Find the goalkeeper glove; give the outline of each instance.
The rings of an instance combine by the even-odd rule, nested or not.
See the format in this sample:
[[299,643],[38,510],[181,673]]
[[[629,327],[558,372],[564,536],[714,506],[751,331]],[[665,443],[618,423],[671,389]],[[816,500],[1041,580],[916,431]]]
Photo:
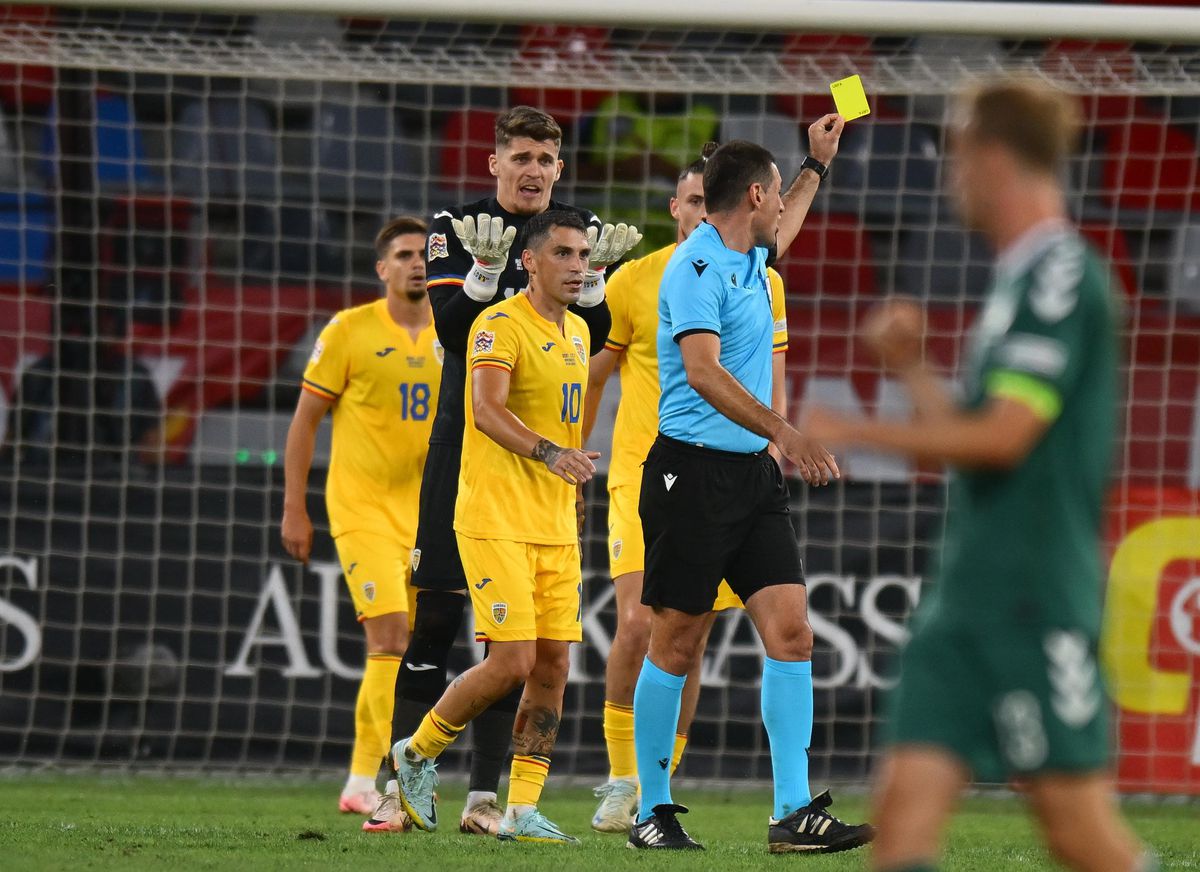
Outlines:
[[508,254],[516,235],[516,228],[511,226],[506,228],[502,218],[481,213],[476,217],[466,216],[462,219],[451,219],[452,227],[464,249],[475,258],[475,265],[468,274],[464,283],[464,293],[478,302],[489,302],[495,297],[500,277],[508,263]]
[[607,267],[621,259],[641,241],[642,235],[635,226],[622,223],[617,225],[605,224],[599,234],[594,226],[590,226],[587,231],[587,238],[591,252],[589,260],[589,268],[584,275],[583,287],[579,301],[579,306],[588,307],[597,305],[604,300],[604,272]]

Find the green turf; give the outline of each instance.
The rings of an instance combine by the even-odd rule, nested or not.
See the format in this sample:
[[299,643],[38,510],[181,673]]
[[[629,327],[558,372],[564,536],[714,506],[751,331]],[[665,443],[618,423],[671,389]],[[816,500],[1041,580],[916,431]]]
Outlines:
[[[770,857],[764,850],[769,799],[765,792],[679,790],[676,797],[694,809],[685,820],[690,831],[707,845],[704,855],[652,855],[626,850],[623,837],[595,835],[587,828],[594,802],[588,790],[549,786],[542,809],[566,830],[583,838],[581,848],[507,844],[457,833],[457,814],[464,796],[461,786],[443,785],[441,809],[446,832],[367,836],[359,831],[360,819],[335,813],[337,785],[327,782],[151,778],[25,776],[0,780],[0,870],[121,869],[188,870],[349,869],[453,872],[490,869],[518,872],[597,870],[719,869],[723,872],[793,864],[812,870],[865,868],[866,852],[819,857]],[[968,800],[949,834],[944,868],[957,870],[1052,869],[1017,801],[1005,798]],[[1138,831],[1159,853],[1166,869],[1200,869],[1200,810],[1195,806],[1130,804],[1126,811]],[[838,798],[833,810],[846,819],[860,820],[865,805],[861,797]]]

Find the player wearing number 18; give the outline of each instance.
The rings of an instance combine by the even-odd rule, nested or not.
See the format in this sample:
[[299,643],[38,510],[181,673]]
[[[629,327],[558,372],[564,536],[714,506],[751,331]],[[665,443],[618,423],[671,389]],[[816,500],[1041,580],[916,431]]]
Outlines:
[[567,308],[581,293],[590,252],[585,223],[575,212],[549,211],[529,219],[521,262],[529,277],[529,289],[484,310],[471,326],[467,357],[466,424],[454,527],[472,601],[477,639],[490,644],[489,656],[455,680],[426,715],[413,735],[398,742],[391,753],[402,805],[418,828],[437,828],[434,761],[474,717],[524,684],[513,730],[514,749],[507,810],[496,834],[500,840],[568,844],[577,842],[540,814],[538,807],[561,717],[570,642],[581,640],[581,570],[574,503],[576,485],[593,477],[595,452],[581,451],[583,400],[588,371],[590,336],[586,322]]
[[356,736],[349,777],[340,800],[340,811],[368,814],[378,800],[374,782],[389,745],[395,677],[409,638],[410,597],[408,578],[411,552],[415,542],[420,485],[441,377],[442,351],[436,339],[425,283],[424,253],[426,226],[420,219],[401,217],[389,222],[377,235],[377,274],[387,290],[384,299],[339,312],[322,331],[307,365],[285,452],[285,501],[281,533],[284,546],[297,560],[308,561],[313,529],[304,505],[317,425],[330,407],[333,411],[333,443],[325,494],[331,531],[367,645],[367,660],[356,708]]

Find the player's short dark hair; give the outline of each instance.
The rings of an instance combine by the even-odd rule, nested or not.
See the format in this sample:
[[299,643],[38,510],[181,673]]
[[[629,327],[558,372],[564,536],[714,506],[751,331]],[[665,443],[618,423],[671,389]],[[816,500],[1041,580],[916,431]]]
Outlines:
[[587,226],[581,216],[575,212],[564,210],[550,210],[534,216],[526,222],[522,235],[521,250],[540,248],[546,241],[555,227],[562,227],[578,230],[586,236]]
[[711,214],[726,211],[736,206],[752,184],[769,185],[772,179],[772,166],[775,162],[772,152],[761,146],[744,140],[734,140],[716,149],[705,163],[703,178],[706,210]]
[[399,236],[409,234],[418,234],[423,237],[428,233],[428,228],[425,222],[419,218],[412,216],[400,216],[391,220],[380,229],[376,236],[374,246],[379,260],[386,257],[392,241]]
[[693,174],[703,175],[708,160],[712,155],[721,145],[715,141],[709,141],[704,144],[701,151],[701,156],[684,167],[678,176],[677,181],[683,181]]
[[1081,119],[1078,102],[1068,94],[1043,83],[1022,79],[1011,79],[982,85],[966,92],[962,98],[959,134],[976,143],[997,144],[1007,149],[1027,168],[1051,174],[1059,173],[1076,147],[1080,133]]
[[525,105],[519,105],[508,110],[497,117],[495,124],[495,141],[497,150],[507,145],[515,138],[524,137],[540,142],[552,141],[557,145],[561,145],[563,135],[561,127],[553,117],[544,111]]

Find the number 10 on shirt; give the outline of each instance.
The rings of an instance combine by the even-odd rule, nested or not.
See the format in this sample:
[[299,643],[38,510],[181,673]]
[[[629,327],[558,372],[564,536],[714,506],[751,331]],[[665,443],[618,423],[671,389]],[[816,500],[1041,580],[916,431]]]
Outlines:
[[562,383],[562,398],[561,421],[569,423],[578,423],[581,409],[582,393],[582,383]]

